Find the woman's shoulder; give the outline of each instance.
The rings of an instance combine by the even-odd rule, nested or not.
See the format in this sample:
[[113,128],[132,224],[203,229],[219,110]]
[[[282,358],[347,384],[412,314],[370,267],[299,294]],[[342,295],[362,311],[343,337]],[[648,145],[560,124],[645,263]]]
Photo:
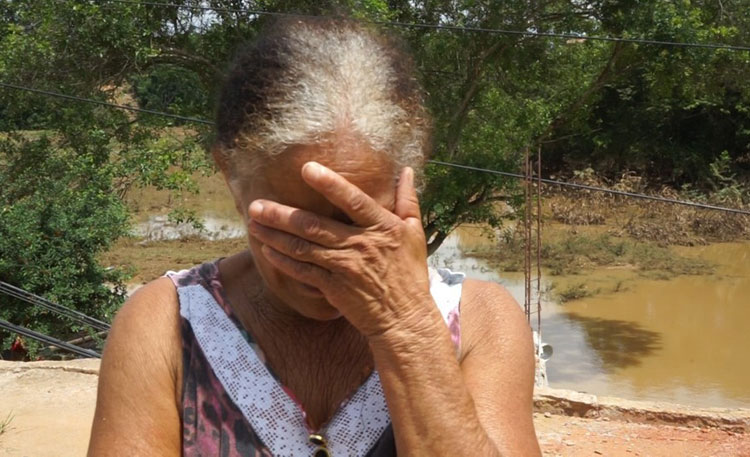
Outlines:
[[500,284],[495,282],[467,278],[463,280],[462,297],[462,308],[465,302],[473,307],[483,307],[490,311],[511,312],[522,311],[518,303],[506,288]]
[[105,348],[103,358],[138,358],[140,363],[165,365],[165,360],[170,362],[167,367],[172,375],[177,373],[176,364],[180,359],[180,321],[178,297],[175,285],[170,278],[163,276],[148,283],[135,291],[128,299],[116,315]]
[[130,327],[136,325],[139,329],[143,323],[143,327],[152,327],[162,321],[168,321],[174,317],[178,302],[176,287],[174,280],[165,275],[154,280],[136,289],[117,313],[113,325],[126,326]]
[[461,302],[462,345],[468,352],[480,345],[489,345],[505,351],[527,353],[533,358],[533,343],[530,327],[523,311],[517,302],[506,288],[498,283],[472,279],[466,279],[463,283]]
[[89,455],[109,455],[113,448],[127,449],[138,455],[174,455],[179,452],[179,389],[181,382],[181,363],[178,301],[175,286],[169,278],[161,277],[136,290],[118,312],[108,336],[101,362],[96,410],[92,430]]

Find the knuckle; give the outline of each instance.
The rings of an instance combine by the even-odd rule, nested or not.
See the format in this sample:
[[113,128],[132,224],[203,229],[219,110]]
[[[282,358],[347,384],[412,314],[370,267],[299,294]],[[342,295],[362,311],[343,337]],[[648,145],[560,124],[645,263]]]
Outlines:
[[350,207],[353,211],[358,212],[362,210],[366,207],[366,200],[364,196],[360,193],[354,193],[350,199]]
[[400,238],[405,234],[406,227],[404,223],[398,222],[400,223],[390,223],[387,228],[391,235],[395,237]]
[[297,256],[301,256],[306,254],[310,251],[310,246],[308,242],[300,238],[294,238],[290,239],[288,248],[290,253]]
[[355,237],[350,240],[349,248],[356,252],[361,252],[365,251],[369,248],[370,244],[369,240],[363,237]]
[[401,239],[404,234],[405,230],[405,224],[401,221],[388,218],[381,222],[379,229],[380,234],[386,238],[391,240],[396,239]]
[[342,260],[338,262],[337,269],[339,272],[346,275],[354,273],[358,270],[356,263],[349,258]]
[[368,245],[361,250],[361,254],[362,258],[366,263],[371,264],[375,264],[380,258],[380,254],[379,250],[372,246]]
[[341,254],[335,251],[324,250],[319,252],[318,252],[316,256],[319,261],[321,265],[337,265],[340,261]]
[[302,218],[301,223],[303,231],[307,236],[314,236],[318,234],[320,230],[320,221],[318,217],[311,215],[307,215]]

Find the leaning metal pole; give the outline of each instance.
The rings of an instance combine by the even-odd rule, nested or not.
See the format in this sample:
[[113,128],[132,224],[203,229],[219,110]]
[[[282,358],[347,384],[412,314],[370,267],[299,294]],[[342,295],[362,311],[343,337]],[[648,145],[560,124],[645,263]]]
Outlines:
[[22,335],[27,337],[68,351],[85,357],[101,358],[101,354],[92,350],[83,348],[37,332],[23,327],[17,326],[6,321],[0,319],[0,328],[10,332]]

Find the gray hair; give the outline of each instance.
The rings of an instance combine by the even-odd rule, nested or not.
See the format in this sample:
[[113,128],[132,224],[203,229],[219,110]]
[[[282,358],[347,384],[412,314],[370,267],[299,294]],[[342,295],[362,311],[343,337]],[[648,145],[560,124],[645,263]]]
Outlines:
[[243,173],[243,169],[253,171],[291,146],[323,144],[343,133],[367,144],[371,149],[388,157],[399,171],[403,166],[412,166],[419,174],[429,147],[429,117],[424,106],[422,92],[415,78],[412,61],[394,42],[366,26],[352,21],[307,19],[279,22],[239,55],[222,92],[217,115],[218,145],[215,149],[232,174]]

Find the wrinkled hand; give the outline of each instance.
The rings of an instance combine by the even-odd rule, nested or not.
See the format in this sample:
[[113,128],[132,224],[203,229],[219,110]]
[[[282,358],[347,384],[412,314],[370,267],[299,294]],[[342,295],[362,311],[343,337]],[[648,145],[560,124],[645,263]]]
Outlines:
[[287,275],[320,291],[331,305],[339,310],[348,321],[367,337],[374,337],[401,326],[415,324],[435,307],[429,291],[429,281],[426,263],[426,242],[411,168],[403,169],[396,191],[395,212],[390,212],[357,187],[335,172],[315,162],[308,162],[302,169],[302,177],[307,184],[341,210],[352,220],[353,226],[320,215],[267,200],[256,200],[250,206],[249,233],[263,244],[262,252],[271,264]]

